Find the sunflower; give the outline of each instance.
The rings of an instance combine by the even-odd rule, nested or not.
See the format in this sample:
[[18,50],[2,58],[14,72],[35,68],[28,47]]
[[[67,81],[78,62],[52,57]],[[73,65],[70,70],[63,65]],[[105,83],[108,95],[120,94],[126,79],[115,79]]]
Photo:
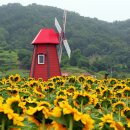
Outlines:
[[66,90],[62,90],[60,89],[57,93],[56,91],[56,95],[59,96],[66,96],[67,93]]
[[86,79],[84,75],[81,75],[77,77],[77,81],[82,84],[86,81]]
[[74,101],[73,102],[75,106],[79,108],[81,104],[82,102],[84,107],[85,106],[92,103],[92,99],[91,95],[85,92],[84,93],[80,92],[75,92],[73,98]]
[[[1,97],[2,101],[0,101],[0,113],[4,113],[7,107],[2,103],[3,101],[3,99]],[[7,112],[8,112],[8,111],[7,110]]]
[[43,116],[42,111],[39,111],[38,112],[37,107],[29,107],[29,108],[26,112],[26,113],[28,116],[28,120],[34,123],[38,126],[42,123]]
[[76,82],[76,76],[69,76],[68,78],[68,82],[73,84],[74,83]]
[[108,79],[100,79],[102,80],[98,80],[100,84],[107,84],[108,83]]
[[0,107],[3,102],[4,100],[4,98],[0,96]]
[[130,80],[127,80],[126,83],[127,86],[130,87]]
[[28,77],[28,81],[31,81],[36,80],[34,78],[30,77]]
[[64,87],[64,86],[66,82],[65,80],[61,79],[59,80],[57,80],[56,83],[57,86]]
[[73,95],[76,89],[74,86],[71,85],[67,87],[69,88],[66,89],[67,94],[69,95]]
[[54,82],[52,82],[48,81],[45,85],[45,86],[44,90],[48,92],[53,92],[51,91],[55,90],[55,86]]
[[49,81],[47,82],[47,86],[52,87],[54,86],[54,83]]
[[130,78],[126,78],[126,81],[130,81]]
[[126,87],[122,90],[123,96],[124,97],[130,97],[130,87]]
[[101,93],[102,98],[103,97],[110,98],[112,95],[112,91],[109,89],[104,89]]
[[24,99],[26,102],[26,108],[28,109],[30,107],[36,107],[38,104],[36,98],[35,98],[28,97]]
[[9,82],[13,82],[14,80],[14,76],[12,75],[10,75],[8,79],[9,79]]
[[122,112],[121,114],[123,115],[128,119],[130,119],[130,108],[128,107],[126,107]]
[[13,96],[17,96],[19,93],[19,89],[18,88],[14,88],[8,87],[7,90],[9,95]]
[[25,105],[26,103],[21,101],[20,97],[18,96],[14,97],[12,97],[7,99],[6,101],[6,105],[8,109],[9,108],[13,110],[13,112],[19,114],[19,115],[24,114],[24,113],[26,109]]
[[60,109],[61,107],[64,115],[71,114],[72,115],[74,120],[77,121],[79,121],[81,118],[82,113],[81,113],[76,109],[71,106],[67,101],[64,101],[59,103]]
[[13,124],[19,126],[24,126],[23,121],[24,121],[24,117],[17,115],[19,114],[14,113]]
[[130,127],[130,118],[127,118],[127,123],[129,129]]
[[114,78],[111,78],[107,81],[112,85],[119,83],[118,82],[118,80]]
[[82,130],[92,130],[94,127],[94,123],[95,121],[87,114],[83,114],[81,118],[81,122],[85,125],[84,126]]
[[97,94],[100,94],[102,91],[101,86],[98,86],[95,90]]
[[111,107],[112,103],[111,104],[111,100],[110,100],[106,98],[107,99],[102,100],[101,102],[101,106],[105,108],[107,108]]
[[[100,121],[99,126],[100,128],[105,130],[106,129],[112,129],[113,128],[115,130],[125,130],[122,125],[121,122],[116,122],[114,121],[112,113],[110,114],[104,115],[101,119],[100,117],[101,123]],[[122,128],[120,129],[117,128]]]
[[56,81],[61,79],[61,76],[55,76],[53,77],[48,79],[49,83],[50,81],[56,83]]
[[8,81],[4,76],[0,82],[0,85],[3,85],[8,83]]
[[[30,98],[32,95],[30,91],[26,88],[23,88],[19,89],[19,96],[20,96],[22,101],[26,101],[27,101],[29,96]],[[27,99],[27,100],[26,100],[26,99]]]
[[11,126],[12,125],[24,126],[23,121],[24,119],[25,118],[20,115],[16,113],[14,113],[12,109],[8,108],[6,104],[0,104],[0,113],[1,117],[5,119],[6,120],[5,125],[6,125],[6,129],[8,129],[8,122]]
[[86,82],[91,85],[95,82],[95,79],[93,77],[89,76],[86,78]]
[[24,117],[19,115],[20,114],[15,113],[10,109],[6,109],[6,112],[5,113],[7,114],[8,118],[12,123],[13,120],[13,125],[22,126],[24,126],[23,121],[24,121]]
[[59,107],[54,107],[51,113],[50,114],[51,116],[56,117],[61,117],[61,108]]
[[24,82],[21,86],[20,88],[25,88],[23,89],[27,88],[26,89],[30,87],[30,83],[28,82]]
[[122,90],[115,92],[113,92],[115,98],[122,98],[123,92],[122,94]]
[[49,109],[51,106],[51,104],[49,102],[45,101],[41,101],[37,103],[39,107],[42,106],[43,106]]
[[97,105],[98,101],[97,94],[93,94],[91,95],[92,99],[92,103],[95,107]]
[[67,128],[62,124],[57,123],[59,122],[54,121],[50,124],[52,124],[50,130],[52,129],[53,130],[53,129],[56,130],[67,130]]
[[9,82],[15,82],[16,83],[21,81],[21,78],[19,74],[14,74],[16,75],[10,75],[9,78]]
[[38,78],[38,82],[43,82],[43,79],[42,78]]
[[28,119],[33,122],[37,125],[39,126],[42,122],[43,119],[49,119],[47,118],[51,115],[49,109],[43,106],[37,106],[35,107],[29,107],[29,108],[26,112],[26,114],[30,117]]
[[113,87],[113,91],[115,92],[123,89],[124,87],[124,85],[120,83],[121,84],[117,83],[119,84],[115,84]]
[[94,120],[92,120],[90,116],[88,114],[84,114],[80,112],[76,109],[72,107],[69,103],[64,101],[65,102],[60,102],[60,106],[63,110],[63,114],[66,115],[71,115],[73,118],[74,123],[75,122],[79,122],[83,124],[81,125],[85,127],[84,128],[83,130],[86,130],[88,127],[88,130],[90,130],[94,128]]
[[28,85],[30,86],[28,87],[33,87],[38,86],[38,81],[34,80],[30,80]]
[[124,110],[126,108],[126,104],[124,102],[120,101],[119,101],[113,104],[113,111],[116,112]]
[[63,101],[59,103],[60,108],[64,109],[63,110],[63,114],[65,115],[66,114],[70,114],[74,112],[74,108],[66,101]]
[[15,74],[14,79],[15,82],[20,82],[21,80],[21,78],[19,74]]
[[37,94],[35,95],[41,98],[44,98],[45,96],[42,92],[41,88],[39,87],[34,87],[34,89],[33,89],[35,94]]
[[49,119],[46,119],[45,122],[43,121],[45,123],[40,124],[38,128],[38,130],[45,130],[43,129],[48,130],[53,130],[52,124],[53,120]]
[[90,90],[91,86],[91,85],[87,83],[83,83],[82,87],[83,85],[83,89],[86,93],[87,92]]
[[68,101],[67,97],[65,96],[63,96],[59,95],[61,96],[56,96],[56,99],[54,101],[54,105],[58,107],[60,102],[64,101]]

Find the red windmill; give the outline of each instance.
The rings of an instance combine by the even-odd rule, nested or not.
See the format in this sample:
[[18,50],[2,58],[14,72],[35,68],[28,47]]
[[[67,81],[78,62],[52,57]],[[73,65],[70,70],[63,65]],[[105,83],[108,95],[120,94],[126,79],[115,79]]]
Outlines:
[[[59,63],[61,61],[62,49],[62,45],[61,47],[62,42],[64,44],[67,51],[67,53],[69,56],[70,58],[70,49],[68,44],[64,37],[65,25],[66,21],[65,19],[63,23],[63,28],[62,30],[58,22],[59,21],[55,21],[56,28],[58,29],[59,35],[54,29],[50,28],[45,28],[41,29],[35,38],[32,43],[34,45],[34,49],[33,53],[32,62],[31,66],[30,77],[32,77],[36,79],[41,78],[45,81],[54,76],[59,76],[61,75]],[[59,55],[57,52],[57,45],[60,45]],[[66,15],[64,12],[64,16],[66,20],[66,18]],[[60,38],[60,43],[59,41]],[[60,28],[60,32],[59,30]],[[68,45],[65,45],[66,44]]]

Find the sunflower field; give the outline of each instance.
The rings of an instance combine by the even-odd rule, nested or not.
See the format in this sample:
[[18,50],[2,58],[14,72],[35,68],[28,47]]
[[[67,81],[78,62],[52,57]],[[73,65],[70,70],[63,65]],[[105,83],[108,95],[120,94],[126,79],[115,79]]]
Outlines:
[[28,79],[20,77],[20,75],[16,74],[14,75],[10,75],[8,78],[4,77],[0,80],[0,130],[130,130],[130,79],[117,79],[113,78],[103,79],[97,79],[93,77],[89,76],[79,75],[81,76],[59,76],[51,78],[47,81],[44,81],[41,79],[36,80],[32,78],[28,78]]

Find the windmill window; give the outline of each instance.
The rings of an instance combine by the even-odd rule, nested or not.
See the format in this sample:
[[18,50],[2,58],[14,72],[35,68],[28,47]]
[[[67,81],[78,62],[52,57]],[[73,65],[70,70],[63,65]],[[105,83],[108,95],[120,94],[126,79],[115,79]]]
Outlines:
[[38,64],[44,64],[45,60],[45,55],[41,54],[39,55],[38,56]]

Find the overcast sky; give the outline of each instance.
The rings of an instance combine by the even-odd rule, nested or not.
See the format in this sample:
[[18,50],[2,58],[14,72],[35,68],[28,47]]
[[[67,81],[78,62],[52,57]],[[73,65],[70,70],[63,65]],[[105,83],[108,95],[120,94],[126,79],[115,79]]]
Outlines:
[[117,21],[115,20],[120,21],[128,19],[130,19],[130,0],[0,0],[0,5],[1,5],[9,3],[20,3],[25,6],[32,3],[36,3],[42,5],[46,5],[56,7],[63,9],[70,10],[68,11],[73,11],[78,13],[82,16],[94,18],[94,17],[99,19],[102,20],[110,22]]

